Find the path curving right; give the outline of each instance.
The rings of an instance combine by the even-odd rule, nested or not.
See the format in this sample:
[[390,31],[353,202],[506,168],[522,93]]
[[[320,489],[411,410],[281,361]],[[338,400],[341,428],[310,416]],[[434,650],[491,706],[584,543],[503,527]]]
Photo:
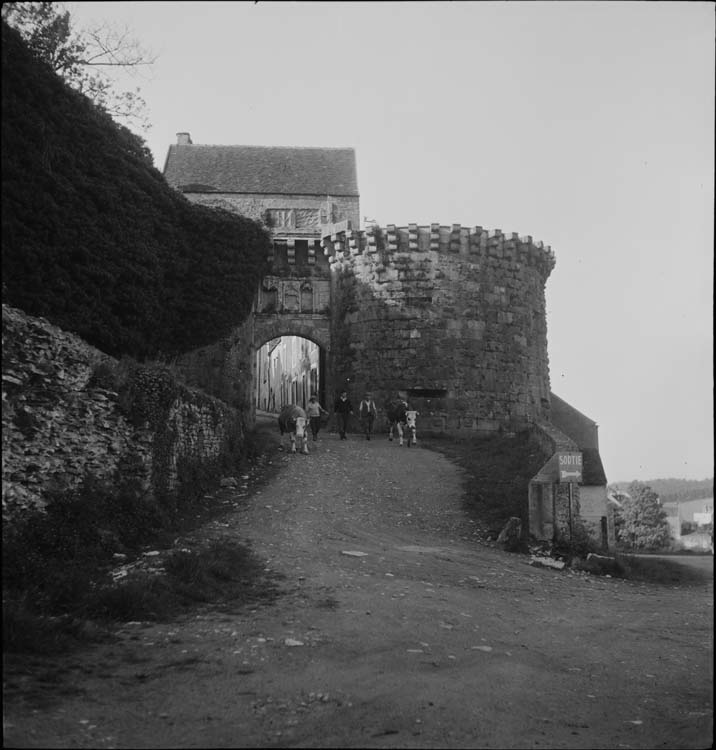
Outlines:
[[[205,535],[247,540],[272,572],[280,574],[283,594],[274,604],[228,611],[212,609],[169,625],[146,624],[126,634],[115,650],[142,656],[142,681],[131,677],[140,668],[118,657],[111,672],[87,677],[92,699],[66,697],[54,726],[50,720],[37,740],[56,747],[580,748],[693,748],[710,746],[712,738],[713,586],[682,588],[644,585],[528,566],[528,557],[508,554],[484,544],[462,510],[464,474],[442,455],[420,447],[400,447],[380,434],[368,442],[355,434],[341,442],[335,434],[323,433],[308,455],[282,453],[275,460],[281,468],[249,501],[205,529]],[[58,726],[68,729],[68,715],[87,721],[57,745]]]

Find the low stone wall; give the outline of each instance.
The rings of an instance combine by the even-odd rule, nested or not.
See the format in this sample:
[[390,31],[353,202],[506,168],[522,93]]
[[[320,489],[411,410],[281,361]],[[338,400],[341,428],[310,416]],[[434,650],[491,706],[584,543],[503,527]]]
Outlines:
[[131,482],[150,500],[170,503],[180,486],[187,469],[219,472],[224,460],[238,454],[244,444],[244,423],[239,412],[200,391],[190,389],[178,382],[167,368],[142,366],[113,360],[76,337],[39,318],[34,318],[3,304],[2,315],[3,356],[2,365],[3,397],[2,423],[3,475],[2,496],[4,521],[11,520],[24,510],[43,508],[50,493],[77,488],[87,476],[110,482]]

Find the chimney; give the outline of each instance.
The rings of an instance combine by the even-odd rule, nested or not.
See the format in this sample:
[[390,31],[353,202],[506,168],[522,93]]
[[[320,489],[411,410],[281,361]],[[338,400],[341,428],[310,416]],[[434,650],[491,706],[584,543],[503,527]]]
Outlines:
[[190,135],[190,133],[186,132],[180,132],[176,134],[177,136],[177,145],[192,145],[192,141]]

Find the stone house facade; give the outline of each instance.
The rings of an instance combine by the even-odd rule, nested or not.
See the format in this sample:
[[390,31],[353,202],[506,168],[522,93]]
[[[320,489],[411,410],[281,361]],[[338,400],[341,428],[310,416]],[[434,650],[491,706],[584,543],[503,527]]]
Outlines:
[[201,145],[193,143],[189,133],[177,133],[177,144],[170,146],[165,162],[164,175],[168,183],[193,202],[223,208],[262,222],[270,228],[277,254],[285,256],[285,266],[325,266],[318,247],[323,226],[346,220],[357,227],[360,219],[355,154],[353,148],[328,148]]

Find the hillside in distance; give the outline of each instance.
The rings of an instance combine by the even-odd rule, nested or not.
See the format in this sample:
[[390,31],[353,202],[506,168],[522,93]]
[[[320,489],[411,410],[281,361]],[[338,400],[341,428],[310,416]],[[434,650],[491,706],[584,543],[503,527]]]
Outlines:
[[[650,486],[652,490],[658,494],[662,502],[682,502],[713,497],[714,477],[701,480],[694,480],[671,478],[652,479],[641,483]],[[630,483],[622,481],[611,484],[612,489],[626,490]]]

